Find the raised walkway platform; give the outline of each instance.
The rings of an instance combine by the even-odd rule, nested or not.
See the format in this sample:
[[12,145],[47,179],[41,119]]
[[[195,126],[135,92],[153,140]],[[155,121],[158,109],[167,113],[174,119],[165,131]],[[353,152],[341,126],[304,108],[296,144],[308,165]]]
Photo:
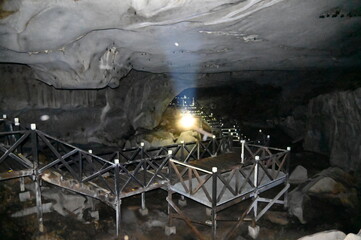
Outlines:
[[[288,175],[287,166],[289,150],[278,149],[248,144],[244,142],[236,149],[232,147],[232,138],[228,137],[220,138],[212,138],[206,141],[176,144],[154,148],[145,149],[144,144],[134,148],[124,149],[99,156],[90,151],[86,151],[51,136],[41,131],[37,130],[35,124],[31,124],[30,129],[21,127],[17,124],[0,118],[0,181],[18,178],[30,177],[34,181],[36,194],[36,203],[38,211],[39,231],[43,230],[43,223],[41,197],[41,181],[84,195],[98,199],[115,209],[116,213],[116,220],[117,236],[120,232],[121,199],[142,193],[142,209],[146,210],[144,193],[157,188],[164,188],[168,190],[169,215],[172,219],[171,207],[178,212],[186,222],[190,223],[172,200],[172,194],[176,193],[200,203],[207,207],[212,209],[212,238],[216,238],[216,213],[238,202],[251,197],[255,199],[252,207],[255,211],[255,220],[262,216],[265,211],[257,216],[257,202],[262,201],[272,203],[280,203],[285,204],[286,200],[281,201],[278,195],[273,199],[269,200],[258,197],[262,192],[281,184],[287,182]],[[203,238],[195,228],[190,224],[199,239]],[[286,192],[286,188],[280,192],[281,195]]]

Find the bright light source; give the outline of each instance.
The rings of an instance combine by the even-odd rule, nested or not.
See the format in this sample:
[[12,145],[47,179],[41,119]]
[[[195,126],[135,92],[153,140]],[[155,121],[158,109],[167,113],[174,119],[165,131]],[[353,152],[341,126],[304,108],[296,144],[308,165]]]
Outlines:
[[181,127],[188,129],[192,127],[193,127],[196,122],[196,120],[191,114],[187,113],[183,115],[179,122]]
[[46,121],[50,119],[49,115],[42,115],[40,118],[41,121]]
[[178,47],[180,45],[178,44],[180,43],[176,42],[173,44]]

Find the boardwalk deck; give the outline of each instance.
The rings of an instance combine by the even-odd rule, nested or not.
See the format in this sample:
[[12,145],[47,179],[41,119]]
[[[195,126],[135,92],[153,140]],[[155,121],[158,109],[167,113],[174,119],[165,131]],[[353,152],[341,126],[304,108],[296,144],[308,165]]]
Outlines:
[[[244,183],[245,185],[238,194],[234,194],[227,188],[225,188],[224,193],[216,204],[217,207],[237,198],[246,198],[250,196],[250,193],[254,192],[256,186],[253,186],[249,183],[245,183],[249,175],[249,179],[254,179],[254,168],[251,163],[245,164],[241,164],[239,155],[234,153],[229,154],[223,154],[216,157],[203,159],[202,160],[189,162],[189,165],[212,172],[212,167],[217,167],[218,171],[222,176],[228,182],[229,186],[236,186]],[[208,207],[212,207],[212,201],[206,195],[206,191],[197,191],[193,194],[186,191],[181,182],[175,184],[170,186],[170,189],[175,192],[187,197]],[[286,174],[282,172],[274,179],[269,178],[263,169],[259,167],[258,178],[259,180],[257,188],[261,192],[285,182],[286,180]],[[197,186],[200,182],[204,182],[205,189],[210,193],[212,192],[212,181],[207,180],[208,175],[206,174],[199,177],[199,179],[194,176],[191,180],[191,186]],[[217,196],[220,194],[225,184],[219,179],[217,182]],[[241,169],[242,169],[244,175],[240,174],[232,176],[232,169]]]
[[[268,189],[287,182],[287,165],[289,150],[279,149],[247,144],[243,141],[241,146],[242,158],[238,151],[231,153],[232,143],[230,138],[211,139],[203,142],[199,141],[190,143],[175,144],[152,149],[145,149],[144,144],[130,149],[123,149],[114,153],[101,157],[60,140],[36,129],[35,123],[31,125],[31,129],[21,129],[5,128],[6,132],[0,132],[0,181],[16,178],[31,177],[35,185],[37,211],[40,232],[43,228],[43,223],[41,197],[41,181],[91,197],[99,199],[116,210],[116,234],[120,233],[121,199],[142,193],[142,209],[145,210],[145,202],[144,193],[151,190],[167,186],[168,190],[169,217],[174,217],[170,209],[174,208],[190,226],[190,221],[185,217],[173,202],[171,195],[175,192],[192,199],[212,209],[212,237],[216,237],[216,213],[231,205],[250,197],[254,199],[251,207],[257,216],[257,202],[267,202],[267,206],[260,213],[257,219],[271,206],[275,203],[286,204],[286,198],[282,201],[278,199],[287,191],[288,185],[283,189],[273,199],[259,198],[259,194]],[[0,119],[0,123],[14,124]],[[199,240],[204,238],[198,234]]]
[[[196,235],[198,239],[207,239],[197,229],[194,225],[194,221],[187,216],[177,205],[173,200],[173,194],[176,193],[193,200],[203,205],[211,210],[211,226],[212,228],[211,239],[216,239],[217,217],[218,212],[248,198],[252,198],[252,203],[249,207],[240,217],[234,228],[229,231],[224,239],[232,239],[235,229],[239,227],[244,220],[246,216],[253,212],[251,219],[255,222],[260,219],[273,204],[287,204],[287,191],[289,187],[288,181],[288,169],[289,149],[285,150],[254,145],[245,145],[241,151],[243,156],[243,161],[238,153],[230,153],[222,154],[212,157],[183,163],[173,159],[169,160],[170,180],[168,187],[168,191],[169,227],[172,227],[172,218],[179,218],[185,221]],[[263,192],[282,184],[285,186],[272,198],[265,198],[260,196]],[[263,209],[259,209],[258,202],[266,203]]]

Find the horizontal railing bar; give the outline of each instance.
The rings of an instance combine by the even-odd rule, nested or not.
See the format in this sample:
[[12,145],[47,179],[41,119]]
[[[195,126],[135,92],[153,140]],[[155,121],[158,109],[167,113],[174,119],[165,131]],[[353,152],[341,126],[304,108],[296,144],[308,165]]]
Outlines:
[[266,148],[270,150],[274,150],[284,152],[288,152],[288,150],[286,149],[277,148],[273,147],[267,147],[260,145],[251,144],[247,144],[248,146],[262,148]]
[[138,159],[122,163],[119,164],[121,165],[130,165],[138,163],[144,161],[154,160],[158,160],[164,158],[165,158],[169,155],[159,155],[161,156],[156,156],[148,158],[146,158]]
[[186,163],[182,162],[172,159],[170,159],[170,161],[182,166],[198,170],[202,172],[204,172],[208,174],[212,174],[212,172],[210,171],[208,171],[204,169],[190,165]]
[[34,130],[38,132],[39,132],[45,136],[46,137],[64,145],[77,150],[85,155],[91,156],[96,159],[97,159],[106,163],[112,164],[114,163],[107,160],[96,155],[90,153],[77,147],[63,141],[53,137],[41,131],[37,130]]
[[28,131],[30,130],[21,130],[19,131],[14,131],[4,132],[0,132],[0,136],[12,135],[17,134],[23,134]]
[[83,178],[82,179],[81,178],[82,182],[86,182],[92,179],[104,174],[105,173],[110,172],[111,169],[114,169],[114,166],[112,165],[110,166],[109,166],[103,169],[99,170],[91,175]]

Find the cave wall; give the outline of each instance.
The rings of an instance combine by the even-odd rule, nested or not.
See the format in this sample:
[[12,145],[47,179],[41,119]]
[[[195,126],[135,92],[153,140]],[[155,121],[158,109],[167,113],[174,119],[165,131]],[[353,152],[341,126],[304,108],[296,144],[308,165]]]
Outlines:
[[[39,129],[46,131],[55,136],[74,143],[84,144],[90,142],[121,146],[126,138],[142,129],[152,129],[158,125],[162,114],[172,99],[184,86],[180,84],[176,84],[166,74],[152,74],[141,72],[132,72],[123,80],[118,88],[107,88],[96,90],[63,90],[52,87],[34,79],[33,71],[25,65],[1,64],[0,69],[1,76],[0,101],[0,114],[7,114],[9,118],[19,117],[22,124],[36,123]],[[46,115],[50,118],[45,121],[40,120],[42,115]]]
[[330,164],[341,167],[347,170],[351,170],[360,175],[361,169],[361,88],[358,89],[321,95],[312,99],[309,103],[308,108],[308,113],[304,147],[307,150],[322,153],[330,156]]
[[102,107],[105,103],[105,99],[104,90],[58,90],[48,85],[34,79],[32,69],[23,65],[17,65],[0,65],[1,81],[2,86],[0,89],[0,104],[2,110],[40,109],[50,108],[53,109],[71,109],[79,107]]
[[[232,73],[233,84],[228,86],[199,89],[197,93],[199,102],[213,109],[216,115],[220,115],[227,119],[236,119],[244,132],[249,126],[254,133],[259,128],[266,129],[266,132],[277,127],[287,134],[290,138],[286,146],[292,142],[296,144],[304,141],[304,150],[320,153],[329,157],[331,165],[340,167],[349,171],[361,172],[361,82],[359,78],[361,73],[357,70],[324,70],[326,71],[282,72],[272,74],[264,72],[263,76],[253,73],[245,73],[242,78],[241,73]],[[248,136],[252,137],[251,133],[245,132]],[[273,144],[279,140],[273,138]]]
[[[359,72],[348,73],[341,71],[337,73],[313,72],[307,80],[306,73],[297,73],[306,80],[300,81],[293,72],[264,72],[260,73],[252,72],[241,73],[193,74],[160,74],[132,71],[121,81],[119,87],[94,90],[60,90],[36,80],[31,69],[24,65],[0,64],[1,79],[0,98],[0,113],[6,113],[10,118],[19,117],[22,123],[37,123],[38,128],[55,136],[74,143],[85,144],[91,142],[124,147],[124,143],[135,135],[144,133],[159,126],[162,115],[173,97],[186,88],[204,87],[212,89],[210,98],[200,95],[208,107],[215,103],[215,114],[228,114],[229,118],[253,123],[261,119],[269,127],[279,126],[293,139],[304,137],[304,146],[306,150],[329,155],[331,164],[348,169],[359,169],[361,154],[361,99],[360,82],[357,77]],[[42,115],[48,115],[50,120],[44,121],[40,120]],[[229,85],[222,90],[220,86]],[[264,98],[269,102],[263,104]],[[252,83],[251,78],[256,80]]]
[[[10,64],[0,64],[1,85],[0,92],[0,114],[7,114],[10,119],[16,117],[20,118],[20,122],[24,124],[36,123],[39,129],[70,142],[84,144],[91,142],[122,147],[131,136],[153,129],[159,125],[162,116],[170,101],[179,93],[188,87],[210,86],[225,82],[229,79],[229,74],[225,73],[211,74],[193,74],[179,73],[165,74],[161,73],[157,74],[137,71],[131,71],[125,78],[120,81],[119,86],[115,88],[91,89],[58,89],[37,80],[33,70],[26,65]],[[45,115],[49,116],[48,120],[42,122],[41,117]]]

